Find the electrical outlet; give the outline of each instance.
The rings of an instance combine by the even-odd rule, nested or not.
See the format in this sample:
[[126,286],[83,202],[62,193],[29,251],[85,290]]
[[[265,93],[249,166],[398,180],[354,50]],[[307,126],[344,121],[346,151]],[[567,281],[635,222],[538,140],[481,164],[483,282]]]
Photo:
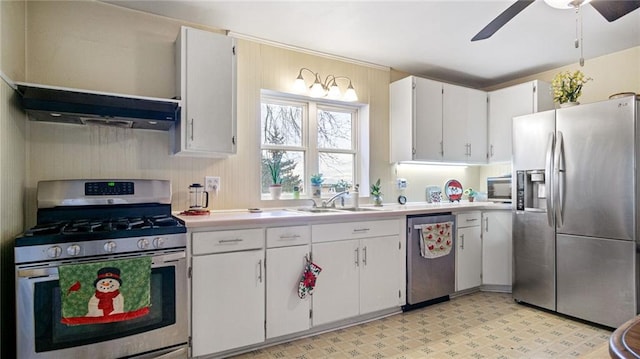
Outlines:
[[221,178],[217,176],[205,176],[205,191],[210,192],[214,192],[217,194],[220,188]]
[[406,189],[407,187],[407,180],[403,178],[397,178],[397,188],[400,189]]

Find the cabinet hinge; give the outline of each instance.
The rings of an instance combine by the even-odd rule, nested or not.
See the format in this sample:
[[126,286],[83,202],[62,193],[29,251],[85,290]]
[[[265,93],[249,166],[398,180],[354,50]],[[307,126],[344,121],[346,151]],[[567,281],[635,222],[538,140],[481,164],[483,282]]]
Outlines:
[[309,319],[312,319],[313,317],[313,311],[311,308],[309,311]]
[[399,250],[401,250],[402,249],[401,244],[402,244],[400,240],[399,243]]
[[235,55],[236,55],[236,49],[234,45],[232,48],[232,54]]
[[534,83],[533,88],[533,93],[535,94],[537,90],[537,87]]
[[236,136],[232,136],[232,144],[235,145],[236,145]]
[[398,297],[401,298],[401,290],[399,290],[398,293]]
[[192,278],[192,267],[189,267],[188,269],[187,276],[188,278]]
[[264,329],[266,333],[267,327],[267,323],[265,319],[264,324]]
[[190,335],[188,338],[188,347],[192,347],[192,338]]

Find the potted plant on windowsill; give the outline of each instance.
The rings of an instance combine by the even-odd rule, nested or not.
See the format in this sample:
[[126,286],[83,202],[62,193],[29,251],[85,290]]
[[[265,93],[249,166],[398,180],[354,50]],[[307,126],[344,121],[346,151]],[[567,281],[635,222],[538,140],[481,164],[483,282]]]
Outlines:
[[269,163],[268,166],[272,182],[272,183],[269,187],[269,191],[273,200],[279,200],[282,192],[282,179],[280,173],[281,168],[280,167],[280,163],[274,163]]
[[380,182],[380,178],[378,178],[376,182],[377,183],[372,184],[370,188],[370,193],[372,197],[374,204],[374,206],[382,206],[383,201]]
[[349,182],[342,179],[338,180],[335,185],[333,185],[334,188],[336,193],[337,193],[343,192],[348,190],[351,188],[351,184]]
[[313,198],[321,198],[321,187],[324,180],[322,173],[317,173],[319,174],[313,174],[310,179],[311,183],[312,195]]

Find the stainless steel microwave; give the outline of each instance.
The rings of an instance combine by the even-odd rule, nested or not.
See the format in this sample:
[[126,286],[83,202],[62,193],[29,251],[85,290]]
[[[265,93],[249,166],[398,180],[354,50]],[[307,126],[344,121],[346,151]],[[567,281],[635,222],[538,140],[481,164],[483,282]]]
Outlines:
[[487,197],[488,201],[498,202],[511,203],[512,199],[512,178],[509,174],[509,176],[493,177],[487,177]]

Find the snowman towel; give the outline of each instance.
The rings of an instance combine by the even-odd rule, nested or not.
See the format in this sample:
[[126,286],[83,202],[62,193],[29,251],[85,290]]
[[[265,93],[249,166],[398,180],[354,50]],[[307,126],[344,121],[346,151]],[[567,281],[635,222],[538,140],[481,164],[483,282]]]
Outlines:
[[77,325],[107,323],[129,320],[143,316],[149,313],[150,301],[151,257],[80,264],[64,265],[59,267],[59,279],[62,311],[61,312],[61,323],[71,325]]
[[451,250],[453,242],[451,234],[453,226],[453,222],[441,222],[443,223],[424,224],[420,226],[420,237],[419,241],[420,245],[420,252],[422,257],[432,259],[441,257],[449,254]]

